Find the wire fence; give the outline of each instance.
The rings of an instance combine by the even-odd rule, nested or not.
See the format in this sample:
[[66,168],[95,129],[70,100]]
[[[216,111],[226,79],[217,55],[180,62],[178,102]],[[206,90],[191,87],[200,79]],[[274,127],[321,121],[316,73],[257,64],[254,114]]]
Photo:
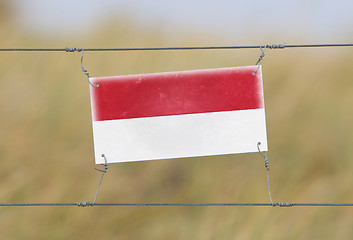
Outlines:
[[91,207],[98,206],[134,206],[138,207],[144,206],[157,207],[161,206],[188,207],[198,206],[199,207],[212,207],[210,206],[229,207],[353,207],[353,203],[294,203],[290,202],[270,203],[101,203],[79,202],[74,203],[4,203],[0,204],[0,207],[41,207],[64,206]]
[[147,47],[125,48],[72,48],[68,47],[64,48],[0,48],[0,51],[5,52],[65,52],[98,51],[161,51],[184,50],[218,50],[241,49],[257,49],[261,48],[272,49],[298,48],[311,48],[334,47],[353,47],[353,43],[331,43],[327,44],[274,44],[266,45],[230,46],[206,46],[184,47]]
[[[97,169],[103,173],[96,191],[95,197],[93,202],[59,203],[0,203],[0,207],[33,207],[72,206],[83,207],[106,206],[144,206],[157,207],[161,206],[178,207],[209,207],[213,206],[224,207],[228,206],[229,207],[353,207],[353,203],[304,203],[282,202],[272,202],[270,190],[268,160],[264,152],[262,154],[259,148],[259,152],[265,159],[265,166],[267,170],[268,194],[269,192],[270,203],[96,203],[97,194],[104,175],[107,169],[107,164],[104,165],[105,169],[103,170]],[[82,56],[81,60],[82,70],[88,72],[83,67],[82,63],[83,57],[83,53],[89,51],[162,51],[185,50],[220,50],[243,49],[261,49],[262,53],[257,64],[259,64],[263,57],[265,49],[305,48],[341,47],[353,47],[353,43],[340,44],[338,43],[331,43],[329,44],[301,44],[291,45],[283,44],[261,45],[235,46],[207,46],[185,47],[163,47],[129,48],[68,48],[70,47],[62,48],[0,48],[0,52],[82,52]],[[89,74],[85,73],[88,78],[89,80]]]

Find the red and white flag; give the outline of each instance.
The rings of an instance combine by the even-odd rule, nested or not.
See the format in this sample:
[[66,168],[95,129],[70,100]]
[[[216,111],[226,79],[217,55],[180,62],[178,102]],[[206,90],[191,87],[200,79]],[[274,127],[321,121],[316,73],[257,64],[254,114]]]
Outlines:
[[257,152],[257,143],[261,141],[261,150],[267,151],[267,142],[261,67],[255,75],[251,74],[256,70],[257,66],[243,67],[163,73],[94,78],[90,79],[93,84],[99,84],[99,87],[90,87],[96,165],[105,162],[101,155],[105,153],[108,163],[134,161],[178,158],[253,152]]

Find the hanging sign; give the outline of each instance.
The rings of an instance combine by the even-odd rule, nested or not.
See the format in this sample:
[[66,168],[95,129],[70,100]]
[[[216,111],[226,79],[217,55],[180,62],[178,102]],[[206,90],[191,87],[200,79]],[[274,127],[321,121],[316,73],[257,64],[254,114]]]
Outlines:
[[93,84],[99,84],[99,87],[90,86],[95,156],[96,164],[105,163],[102,154],[106,156],[108,163],[134,161],[179,158],[202,156],[257,152],[257,143],[261,141],[261,150],[267,151],[267,142],[261,67],[255,75],[251,74],[256,70],[257,66],[243,67],[163,73],[108,77],[94,78],[90,79]]

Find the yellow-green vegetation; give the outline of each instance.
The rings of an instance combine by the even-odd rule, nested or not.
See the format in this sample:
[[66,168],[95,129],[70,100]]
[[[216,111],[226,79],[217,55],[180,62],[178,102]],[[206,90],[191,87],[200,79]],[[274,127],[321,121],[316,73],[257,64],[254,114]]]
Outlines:
[[[92,201],[101,174],[94,170],[93,147],[88,83],[80,68],[80,53],[9,53],[1,52],[0,57],[0,100],[1,104],[0,119],[1,182],[0,203]],[[353,143],[353,71],[352,64],[353,50],[348,48],[334,49],[302,49],[268,50],[263,62],[263,72],[271,174],[272,198],[277,202],[330,202],[334,203],[353,202],[353,194],[351,190],[353,164],[351,147]],[[0,239],[349,239],[353,232],[353,220],[350,208],[318,208],[302,207],[290,208],[248,207],[92,207],[88,208],[68,207],[0,207]],[[232,156],[225,156],[115,164],[110,165],[96,202],[268,202],[266,177],[263,159],[258,153]],[[207,51],[86,53],[84,64],[92,76],[104,76],[253,65],[257,60],[261,50],[227,50],[223,51]],[[116,22],[95,33],[87,33],[78,39],[70,41],[37,36],[16,29],[11,31],[7,24],[0,25],[2,47],[148,47],[178,45],[214,45],[218,43],[217,39],[204,36],[182,36],[172,41],[157,30],[139,30],[125,20],[123,24]]]

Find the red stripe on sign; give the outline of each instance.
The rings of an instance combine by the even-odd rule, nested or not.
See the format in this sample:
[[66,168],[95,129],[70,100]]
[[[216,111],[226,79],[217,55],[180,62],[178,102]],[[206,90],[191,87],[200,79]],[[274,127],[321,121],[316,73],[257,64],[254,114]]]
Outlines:
[[244,67],[176,72],[109,77],[98,78],[90,79],[95,84],[99,84],[99,87],[91,87],[91,95],[93,119],[95,121],[113,120],[187,114],[243,110],[263,108],[263,92],[262,87],[261,68],[256,75],[251,74],[256,70],[256,66],[250,67]]

